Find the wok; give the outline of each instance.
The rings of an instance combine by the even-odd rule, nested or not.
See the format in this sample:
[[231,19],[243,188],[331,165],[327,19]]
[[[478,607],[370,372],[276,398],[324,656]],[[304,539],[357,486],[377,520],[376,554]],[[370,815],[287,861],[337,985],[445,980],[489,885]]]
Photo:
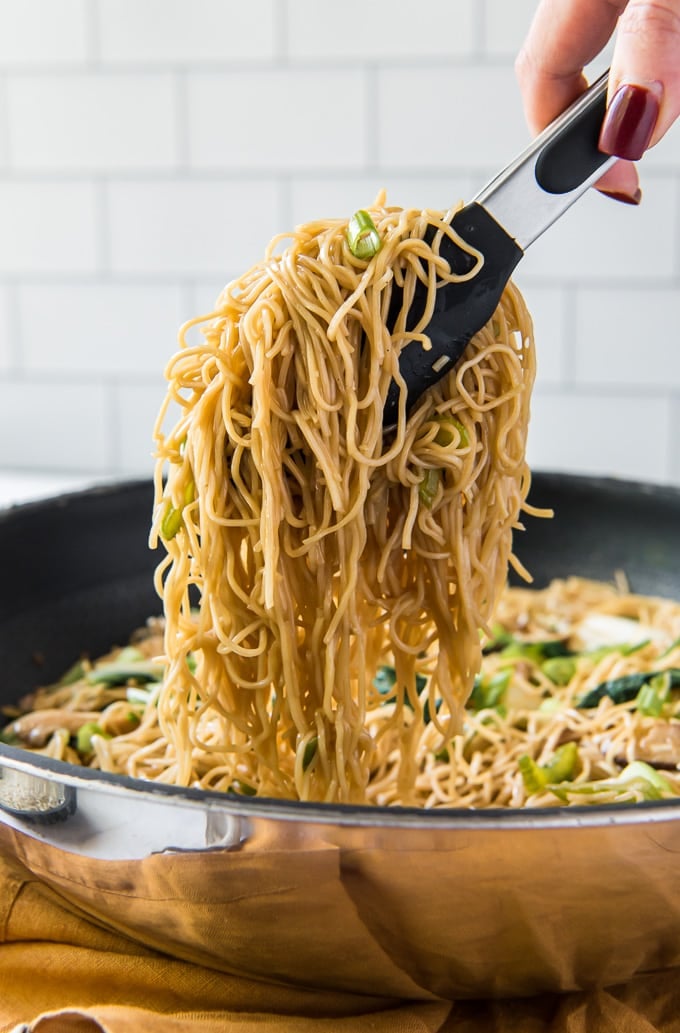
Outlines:
[[[156,949],[218,969],[288,983],[404,998],[529,994],[623,982],[637,973],[680,965],[680,801],[588,808],[505,811],[434,811],[320,805],[242,798],[141,782],[48,760],[0,744],[0,851],[69,907]],[[0,514],[0,559],[5,587],[0,605],[1,702],[10,703],[35,686],[55,678],[80,654],[104,652],[160,608],[150,579],[157,558],[147,547],[152,492],[148,483],[127,483],[18,507]],[[535,477],[530,501],[555,508],[554,521],[527,520],[527,532],[517,536],[516,551],[541,585],[556,576],[573,574],[606,579],[622,568],[637,592],[680,598],[680,489],[542,473]]]

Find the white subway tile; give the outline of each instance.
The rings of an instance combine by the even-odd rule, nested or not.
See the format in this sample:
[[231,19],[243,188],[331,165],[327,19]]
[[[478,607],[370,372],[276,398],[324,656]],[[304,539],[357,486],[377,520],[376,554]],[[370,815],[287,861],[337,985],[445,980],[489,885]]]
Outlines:
[[223,289],[226,285],[226,280],[217,278],[211,279],[201,280],[195,283],[191,291],[191,300],[192,310],[189,318],[201,315],[207,315],[214,311],[218,297]]
[[72,384],[42,380],[38,382],[24,381],[0,382],[0,436],[6,444],[3,450],[3,465],[9,469],[59,470],[64,471],[78,470],[101,474],[109,469],[106,401],[103,387],[98,384]]
[[506,67],[411,68],[385,69],[378,72],[378,159],[381,166],[396,169],[420,169],[437,170],[442,168],[473,169],[486,166],[499,172],[529,140],[512,68]]
[[0,182],[0,271],[8,273],[41,272],[59,273],[92,271],[97,266],[95,190],[91,184],[80,182],[59,183],[53,182],[5,182]]
[[666,480],[670,473],[669,439],[670,435],[670,402],[666,399],[642,396],[636,391],[612,395],[543,392],[539,390],[533,396],[528,453],[529,463],[537,469],[565,471],[657,481]]
[[70,74],[50,76],[14,76],[8,83],[9,151],[13,168],[60,170],[67,169],[113,171],[135,169],[158,169],[173,166],[177,159],[177,134],[175,122],[175,88],[170,74]]
[[645,288],[579,289],[576,309],[576,332],[574,346],[575,376],[578,383],[586,384],[672,387],[680,388],[680,289]]
[[320,218],[332,218],[349,217],[355,210],[372,205],[381,189],[385,188],[387,204],[403,207],[446,209],[459,201],[469,199],[472,188],[471,177],[464,175],[439,176],[435,177],[376,174],[377,175],[336,178],[295,178],[292,184],[291,195],[293,225]]
[[411,0],[347,0],[340,4],[320,3],[316,0],[289,0],[288,11],[289,55],[296,59],[324,60],[329,59],[371,60],[376,59],[440,57],[446,58],[466,54],[472,50],[474,35],[474,8],[478,0],[428,0],[416,3]]
[[12,352],[10,338],[10,325],[9,306],[8,289],[4,287],[0,287],[0,371],[4,371],[10,368],[12,359]]
[[515,278],[523,294],[533,320],[537,367],[537,384],[560,384],[564,378],[564,373],[566,338],[566,299],[563,291],[534,284],[527,286],[523,284],[521,273]]
[[485,4],[485,51],[490,54],[514,57],[518,52],[526,36],[538,4],[538,0],[483,0]]
[[354,169],[362,167],[366,158],[367,143],[364,78],[361,72],[352,70],[288,69],[284,71],[257,70],[227,73],[188,73],[188,92],[190,164],[197,168],[256,169],[271,171],[298,169]]
[[149,64],[166,62],[181,63],[208,61],[244,61],[268,59],[274,55],[274,6],[278,0],[202,0],[99,0],[100,38],[101,56],[105,61],[142,62]]
[[124,382],[117,385],[114,390],[114,417],[116,429],[116,466],[119,473],[126,476],[153,476],[154,466],[154,451],[153,430],[166,390],[166,383],[159,377],[156,383],[136,382]]
[[261,258],[271,237],[281,230],[277,188],[272,180],[219,182],[194,180],[112,184],[109,191],[109,230],[113,268],[117,271],[140,273],[187,274],[230,278],[246,269]]
[[11,66],[50,64],[62,64],[82,61],[88,57],[86,18],[86,5],[94,0],[0,0],[0,65]]
[[23,286],[19,288],[19,313],[25,369],[32,372],[69,372],[83,374],[161,374],[167,361],[176,349],[178,327],[190,315],[184,311],[180,289],[172,286],[140,285],[65,284]]
[[636,207],[613,201],[592,190],[582,198],[530,248],[522,262],[522,275],[551,280],[588,281],[627,277],[636,282],[655,282],[672,274],[678,251],[678,236],[677,183],[670,177],[656,176],[649,186],[641,205]]

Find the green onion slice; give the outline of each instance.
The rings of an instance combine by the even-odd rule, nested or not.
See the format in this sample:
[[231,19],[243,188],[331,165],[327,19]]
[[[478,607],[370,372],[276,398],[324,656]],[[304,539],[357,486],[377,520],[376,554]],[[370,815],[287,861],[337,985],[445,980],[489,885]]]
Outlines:
[[347,231],[347,240],[350,250],[355,257],[361,260],[369,260],[379,252],[382,246],[382,241],[375,225],[370,215],[364,210],[358,210],[349,221]]

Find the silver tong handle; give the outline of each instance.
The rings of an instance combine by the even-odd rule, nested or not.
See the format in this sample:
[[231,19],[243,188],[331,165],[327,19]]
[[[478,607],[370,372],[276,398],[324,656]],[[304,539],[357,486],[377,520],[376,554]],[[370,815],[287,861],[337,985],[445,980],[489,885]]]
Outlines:
[[475,197],[474,201],[484,206],[524,250],[575,202],[617,159],[603,153],[597,146],[606,109],[608,70],[580,97],[533,141],[526,150],[498,175]]

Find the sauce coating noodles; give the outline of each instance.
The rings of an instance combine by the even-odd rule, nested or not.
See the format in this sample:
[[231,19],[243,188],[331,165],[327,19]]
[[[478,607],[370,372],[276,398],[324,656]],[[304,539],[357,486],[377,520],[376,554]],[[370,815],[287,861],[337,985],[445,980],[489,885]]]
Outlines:
[[[157,575],[165,610],[168,675],[158,701],[157,724],[115,744],[116,765],[143,777],[220,789],[243,786],[262,795],[327,801],[366,802],[387,741],[396,740],[399,760],[391,769],[396,802],[415,802],[418,742],[426,723],[443,746],[455,733],[481,661],[480,637],[506,579],[513,535],[529,486],[525,447],[534,364],[531,321],[517,289],[509,285],[492,320],[472,341],[458,366],[420,400],[406,419],[403,403],[395,433],[383,436],[383,406],[391,379],[399,380],[398,353],[409,340],[421,339],[432,309],[435,285],[456,278],[437,254],[442,236],[456,237],[448,213],[409,211],[379,206],[369,210],[383,245],[370,262],[356,259],[346,243],[346,220],[311,223],[272,243],[263,261],[223,290],[214,312],[184,328],[179,352],[168,366],[168,402],[181,410],[173,431],[162,433],[165,406],[158,423],[157,503],[153,539],[162,538],[169,552]],[[372,715],[387,702],[372,682],[383,663],[395,669],[390,718],[375,725]],[[426,311],[413,331],[405,326],[416,279],[430,285]],[[403,304],[391,334],[386,320],[395,284],[403,293]],[[200,323],[204,339],[191,344],[187,334]],[[428,226],[436,229],[431,246],[423,238]]]

